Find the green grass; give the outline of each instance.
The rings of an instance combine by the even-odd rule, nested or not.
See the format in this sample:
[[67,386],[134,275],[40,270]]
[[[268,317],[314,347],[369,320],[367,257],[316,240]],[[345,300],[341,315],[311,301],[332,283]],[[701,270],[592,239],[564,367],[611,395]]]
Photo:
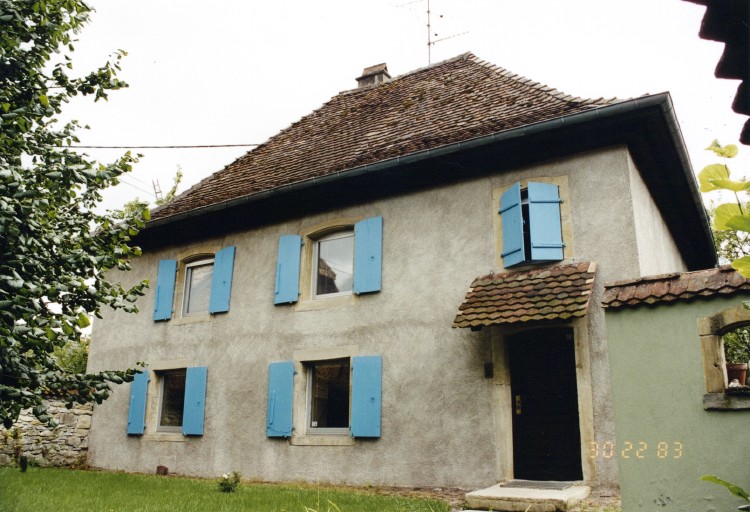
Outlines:
[[48,468],[31,468],[24,474],[14,467],[0,468],[0,512],[62,511],[67,512],[152,512],[156,511],[195,512],[215,511],[304,512],[448,512],[449,506],[441,501],[413,499],[395,496],[381,496],[361,491],[321,487],[242,483],[236,493],[221,493],[216,479],[199,479]]

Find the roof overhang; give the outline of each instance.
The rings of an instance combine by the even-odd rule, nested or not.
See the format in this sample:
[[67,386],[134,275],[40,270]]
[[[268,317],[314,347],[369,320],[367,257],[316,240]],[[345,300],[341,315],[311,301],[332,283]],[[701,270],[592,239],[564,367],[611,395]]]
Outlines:
[[709,223],[696,183],[669,94],[662,93],[634,99],[594,109],[401,156],[229,200],[149,222],[137,237],[136,242],[145,248],[182,243],[186,240],[210,238],[228,232],[239,231],[350,204],[360,204],[380,197],[397,195],[443,184],[460,181],[594,149],[622,145],[627,146],[689,269],[697,269],[715,266],[716,258]]
[[453,328],[478,327],[544,321],[565,321],[584,316],[588,309],[596,271],[596,263],[579,262],[578,263],[554,265],[522,271],[517,271],[478,277],[472,283],[454,321]]

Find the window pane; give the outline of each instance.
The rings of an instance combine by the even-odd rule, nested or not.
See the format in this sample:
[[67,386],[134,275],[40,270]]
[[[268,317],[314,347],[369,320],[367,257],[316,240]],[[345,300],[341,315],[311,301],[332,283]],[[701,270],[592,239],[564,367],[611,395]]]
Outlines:
[[186,304],[184,309],[186,314],[195,313],[208,312],[210,296],[213,267],[213,262],[206,264],[188,267],[186,278],[186,292],[185,294]]
[[318,241],[317,276],[317,286],[316,291],[317,295],[352,291],[353,277],[353,259],[354,239],[353,235]]
[[183,413],[184,407],[185,383],[185,372],[172,372],[163,374],[163,381],[161,407],[160,421],[159,426],[168,427],[178,427],[182,426]]
[[349,359],[314,364],[312,368],[311,411],[311,428],[349,428],[349,390],[350,366]]

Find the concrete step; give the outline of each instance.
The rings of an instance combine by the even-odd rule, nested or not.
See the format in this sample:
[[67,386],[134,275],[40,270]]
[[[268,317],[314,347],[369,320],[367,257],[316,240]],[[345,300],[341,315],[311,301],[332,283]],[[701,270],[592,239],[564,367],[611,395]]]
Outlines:
[[513,512],[544,512],[567,511],[575,504],[588,497],[590,490],[589,486],[579,485],[572,485],[562,489],[535,488],[529,487],[510,487],[502,484],[498,484],[487,488],[471,492],[466,494],[466,506],[472,509]]

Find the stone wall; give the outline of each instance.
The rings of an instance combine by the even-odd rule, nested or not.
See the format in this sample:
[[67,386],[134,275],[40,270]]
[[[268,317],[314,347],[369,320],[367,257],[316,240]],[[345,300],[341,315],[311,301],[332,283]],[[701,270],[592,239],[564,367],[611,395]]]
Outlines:
[[63,402],[51,401],[47,403],[49,412],[59,423],[58,427],[51,429],[40,424],[29,410],[23,411],[14,426],[9,430],[0,430],[0,465],[12,464],[20,454],[27,456],[30,463],[47,466],[82,466],[87,464],[88,452],[88,436],[91,423],[92,408],[91,404],[77,405],[71,409],[66,409]]

